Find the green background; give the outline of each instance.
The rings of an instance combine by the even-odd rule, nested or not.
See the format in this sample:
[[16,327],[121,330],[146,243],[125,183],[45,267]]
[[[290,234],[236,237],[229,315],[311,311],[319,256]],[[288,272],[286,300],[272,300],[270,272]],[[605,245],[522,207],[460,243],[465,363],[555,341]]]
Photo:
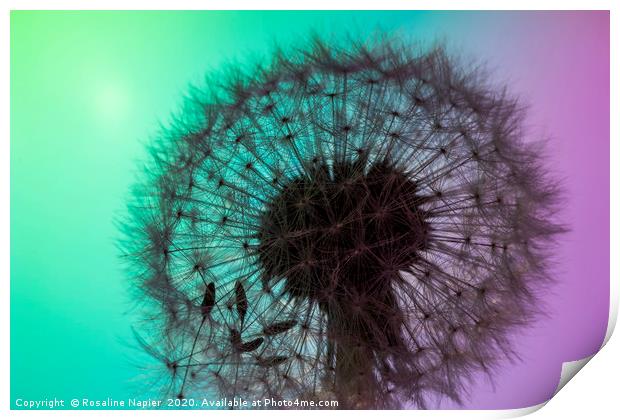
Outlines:
[[[380,29],[423,44],[446,41],[451,55],[487,65],[494,80],[504,84],[528,106],[527,139],[549,138],[549,166],[564,182],[567,200],[561,216],[571,227],[557,247],[557,284],[543,297],[547,314],[511,340],[519,359],[502,365],[490,381],[483,373],[476,376],[465,408],[492,409],[528,407],[548,400],[557,388],[562,362],[590,356],[599,349],[607,327],[609,292],[609,13],[605,11],[495,12],[322,12],[35,12],[15,11],[11,13],[11,333],[11,407],[16,408],[15,399],[37,400],[55,398],[123,399],[148,396],[153,390],[141,376],[147,357],[136,345],[130,328],[138,319],[116,244],[120,234],[114,222],[123,217],[131,186],[139,177],[139,163],[146,158],[145,146],[179,108],[190,84],[204,84],[204,75],[246,57],[255,62],[269,55],[275,45],[304,45],[311,32],[328,37],[363,36]],[[461,408],[449,402],[441,402],[441,408]]]
[[123,215],[131,184],[135,181],[139,162],[146,157],[144,145],[179,106],[190,83],[200,83],[206,72],[250,54],[257,60],[278,45],[302,43],[311,31],[330,36],[368,33],[375,30],[407,30],[432,41],[440,28],[435,21],[440,18],[443,26],[449,24],[446,14],[387,12],[309,12],[245,13],[239,12],[11,12],[11,398],[14,409],[15,399],[75,398],[128,398],[147,391],[138,377],[143,359],[135,347],[130,328],[136,317],[115,242],[120,237],[114,221]]

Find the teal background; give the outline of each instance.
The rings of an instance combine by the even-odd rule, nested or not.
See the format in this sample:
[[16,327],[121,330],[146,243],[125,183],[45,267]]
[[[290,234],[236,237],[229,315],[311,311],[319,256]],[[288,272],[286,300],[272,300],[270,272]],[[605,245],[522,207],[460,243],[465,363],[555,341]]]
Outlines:
[[133,349],[131,299],[115,245],[119,234],[113,219],[122,215],[131,184],[136,180],[137,163],[145,157],[144,144],[180,105],[189,83],[200,83],[207,71],[250,55],[268,53],[276,43],[285,44],[307,38],[309,30],[362,33],[361,28],[395,28],[427,19],[420,13],[352,13],[132,12],[39,12],[13,11],[11,19],[11,398],[41,399],[54,397],[123,398],[133,394],[132,381],[137,372],[141,354]]
[[30,400],[50,398],[123,399],[147,395],[151,391],[138,379],[145,356],[136,348],[130,328],[137,317],[115,243],[120,235],[114,221],[123,216],[131,185],[136,181],[138,163],[146,158],[145,145],[179,108],[190,83],[200,84],[205,74],[248,56],[258,61],[277,45],[303,44],[311,31],[325,36],[364,35],[380,29],[409,37],[425,45],[442,39],[464,56],[489,63],[491,70],[532,106],[530,125],[551,136],[553,152],[549,163],[571,188],[565,216],[573,229],[559,248],[558,285],[548,297],[549,316],[514,342],[523,360],[498,372],[493,385],[483,378],[474,386],[468,408],[516,408],[536,404],[551,396],[558,380],[562,362],[587,356],[598,350],[607,325],[609,274],[609,18],[608,12],[502,13],[454,12],[45,12],[13,11],[11,15],[11,146],[11,405],[19,398]]

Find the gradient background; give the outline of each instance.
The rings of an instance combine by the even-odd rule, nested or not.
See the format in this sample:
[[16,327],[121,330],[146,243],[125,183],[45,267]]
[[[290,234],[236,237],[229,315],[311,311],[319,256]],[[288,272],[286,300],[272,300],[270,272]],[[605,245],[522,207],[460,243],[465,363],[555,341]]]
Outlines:
[[557,283],[546,295],[548,316],[514,338],[515,348],[522,358],[513,364],[506,363],[491,382],[482,375],[471,389],[472,395],[465,408],[521,408],[548,400],[558,384],[562,363],[591,355],[599,349],[607,327],[609,299],[609,12],[51,12],[12,12],[11,16],[11,396],[13,409],[16,399],[138,397],[150,392],[136,379],[145,356],[134,346],[130,327],[134,319],[131,298],[114,243],[119,235],[113,220],[123,213],[139,160],[145,158],[144,144],[179,106],[190,82],[200,83],[205,72],[249,55],[266,54],[275,46],[303,41],[311,30],[324,35],[367,34],[379,28],[429,44],[445,40],[451,52],[486,63],[497,81],[506,83],[529,106],[528,136],[550,138],[548,164],[565,183],[567,201],[561,217],[573,230],[561,238],[557,256]]

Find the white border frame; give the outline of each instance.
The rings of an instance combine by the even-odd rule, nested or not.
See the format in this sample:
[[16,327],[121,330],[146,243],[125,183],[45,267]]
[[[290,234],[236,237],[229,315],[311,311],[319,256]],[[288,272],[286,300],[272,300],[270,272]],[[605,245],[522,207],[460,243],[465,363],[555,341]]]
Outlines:
[[[369,1],[365,0],[327,0],[299,1],[294,4],[280,0],[264,0],[259,3],[246,0],[227,0],[219,5],[195,0],[151,0],[147,1],[131,0],[65,0],[55,1],[53,7],[43,0],[8,0],[1,22],[2,34],[0,46],[4,63],[1,70],[3,97],[0,124],[6,136],[0,147],[0,194],[2,198],[0,232],[1,314],[2,338],[0,348],[4,377],[0,382],[0,411],[10,411],[10,376],[8,372],[10,364],[10,186],[10,94],[10,10],[65,9],[96,10],[133,10],[146,9],[185,10],[314,10],[374,10],[378,4],[382,10],[610,10],[610,78],[611,99],[610,108],[611,126],[610,139],[620,139],[619,122],[620,111],[617,79],[620,72],[617,47],[620,24],[616,8],[611,0],[598,0],[582,1],[508,0],[501,2],[486,0],[471,0],[467,2],[442,0],[431,1],[421,0],[411,3],[394,0]],[[391,411],[388,415],[403,418],[407,416],[462,419],[509,418],[525,415],[536,411],[547,403],[515,410],[414,411],[408,410]],[[40,411],[13,410],[9,415],[29,418],[43,414],[52,418],[103,418],[111,415],[165,418],[172,413],[153,410],[137,411],[82,410]],[[619,175],[618,145],[611,141],[610,148],[611,193],[610,200],[610,215],[619,214],[617,183]],[[607,404],[609,412],[616,407],[611,386],[613,379],[606,368],[594,379],[590,378],[591,384],[599,384],[604,395],[611,399],[606,402],[596,398],[583,398],[598,405],[596,411],[601,412],[601,404]],[[612,255],[618,255],[618,222],[612,217],[610,221],[611,234],[610,239],[610,280],[619,278],[618,261]],[[618,311],[618,281],[610,281],[610,310],[608,327],[603,345],[607,344],[615,327]],[[561,385],[556,392],[592,358],[588,357],[581,361],[565,363],[562,373]],[[251,415],[259,418],[288,417],[292,414],[288,411],[253,411]],[[618,373],[618,358],[620,352],[616,343],[611,355],[607,354],[607,364],[614,363],[611,372]],[[209,411],[208,415],[216,418],[245,416],[241,411]],[[550,415],[560,416],[576,414],[570,410],[572,404],[578,408],[576,402],[562,398],[569,408],[560,412],[556,406]],[[197,411],[175,411],[172,415],[185,418],[197,415]],[[369,418],[378,414],[373,411],[358,411],[352,415]],[[309,418],[318,412],[294,411],[294,416]],[[320,414],[335,415],[339,412],[328,411]],[[599,396],[597,389],[587,389]]]

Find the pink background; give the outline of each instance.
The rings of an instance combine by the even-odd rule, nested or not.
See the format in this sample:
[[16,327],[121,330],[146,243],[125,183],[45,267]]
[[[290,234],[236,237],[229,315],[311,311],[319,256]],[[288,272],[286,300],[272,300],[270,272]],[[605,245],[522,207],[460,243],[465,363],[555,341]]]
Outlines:
[[[549,163],[562,181],[566,195],[566,204],[560,218],[571,230],[560,239],[554,272],[557,282],[545,297],[548,316],[514,338],[515,349],[523,360],[503,366],[491,383],[483,376],[471,390],[471,398],[465,407],[484,409],[525,407],[540,403],[551,397],[557,386],[563,362],[577,360],[593,354],[599,350],[606,332],[609,310],[609,232],[610,146],[609,117],[609,12],[541,12],[479,13],[456,13],[446,34],[460,33],[457,42],[448,42],[459,51],[486,59],[499,80],[509,83],[511,91],[516,92],[529,106],[528,130],[531,138],[548,138]],[[446,401],[444,408],[458,408]]]

